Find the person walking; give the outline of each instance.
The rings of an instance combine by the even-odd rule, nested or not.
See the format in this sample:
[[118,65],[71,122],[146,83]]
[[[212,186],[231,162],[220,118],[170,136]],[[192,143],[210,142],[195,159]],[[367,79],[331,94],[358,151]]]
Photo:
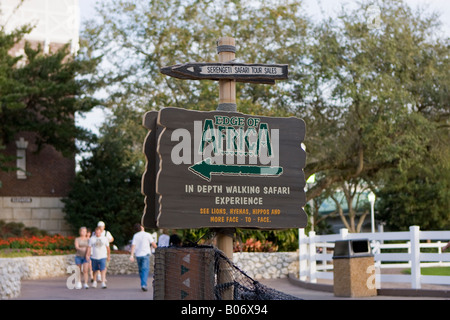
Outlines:
[[87,257],[91,257],[92,265],[92,269],[94,273],[94,281],[92,287],[96,288],[97,286],[96,275],[100,274],[102,283],[102,288],[105,289],[107,288],[106,283],[106,262],[110,260],[110,248],[108,239],[104,236],[102,236],[102,231],[100,227],[95,228],[95,235],[89,239],[89,244],[87,253]]
[[132,241],[130,257],[130,261],[134,262],[134,256],[135,254],[138,267],[140,279],[141,287],[142,291],[148,291],[147,282],[150,269],[150,263],[151,247],[156,248],[157,246],[151,234],[145,231],[144,227],[139,223],[134,226],[136,232],[133,237]]
[[[92,264],[89,256],[86,255],[86,258],[88,262],[87,267],[88,273],[92,283],[94,280],[94,278],[92,268]],[[87,228],[87,237],[89,240],[92,236],[92,232],[90,228]]]
[[[90,287],[88,285],[89,267],[90,264],[87,255],[87,251],[89,243],[89,239],[87,233],[87,228],[82,226],[79,230],[79,237],[75,238],[74,245],[76,249],[75,261],[76,265],[80,268],[80,274],[83,274],[84,282],[84,288],[87,289]],[[81,283],[81,279],[77,283],[75,287],[77,289],[81,289],[82,287]]]
[[169,237],[167,229],[163,229],[161,234],[158,240],[158,242],[157,246],[160,247],[169,247],[170,243],[170,235]]
[[106,237],[110,243],[114,242],[114,238],[110,232],[106,230],[105,229],[105,223],[103,221],[99,221],[97,225],[97,227],[100,227],[101,229],[101,235]]
[[[111,233],[107,230],[105,230],[105,224],[103,221],[99,221],[97,225],[101,230],[101,235],[107,238],[111,248],[111,244],[114,242],[114,238]],[[106,273],[109,266],[109,259],[106,263],[105,272],[105,283],[106,281]],[[98,274],[97,281],[101,281],[102,280],[100,274]]]

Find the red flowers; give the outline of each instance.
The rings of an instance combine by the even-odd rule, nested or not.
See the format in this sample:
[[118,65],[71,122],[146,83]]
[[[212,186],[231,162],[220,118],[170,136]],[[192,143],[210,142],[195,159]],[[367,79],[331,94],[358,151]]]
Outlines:
[[274,245],[272,242],[265,240],[262,241],[251,238],[247,239],[245,243],[242,243],[236,242],[234,246],[234,252],[241,252],[239,251],[248,252],[276,252],[278,248],[278,246]]
[[13,237],[5,239],[0,239],[0,249],[26,249],[49,250],[74,250],[74,237],[66,237],[59,235],[53,235],[51,236],[45,236],[39,237],[35,236],[29,237]]

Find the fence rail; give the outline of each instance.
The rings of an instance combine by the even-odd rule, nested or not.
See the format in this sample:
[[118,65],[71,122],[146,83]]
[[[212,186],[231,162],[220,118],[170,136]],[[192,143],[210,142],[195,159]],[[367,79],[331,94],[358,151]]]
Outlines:
[[[370,241],[375,262],[377,286],[384,282],[410,283],[412,289],[420,289],[422,284],[437,284],[450,285],[450,276],[435,276],[421,275],[421,268],[436,266],[450,266],[450,253],[443,253],[442,248],[450,239],[450,231],[421,231],[418,226],[411,226],[409,231],[397,232],[365,233],[348,233],[348,229],[341,229],[339,234],[327,235],[316,235],[314,231],[309,232],[308,237],[303,229],[299,229],[299,280],[315,283],[320,279],[333,279],[333,267],[332,262],[334,242],[338,240],[366,239]],[[384,274],[380,271],[387,268],[411,268],[411,274]],[[421,249],[432,250],[437,252],[422,252]],[[394,241],[399,243],[383,243],[386,241]]]

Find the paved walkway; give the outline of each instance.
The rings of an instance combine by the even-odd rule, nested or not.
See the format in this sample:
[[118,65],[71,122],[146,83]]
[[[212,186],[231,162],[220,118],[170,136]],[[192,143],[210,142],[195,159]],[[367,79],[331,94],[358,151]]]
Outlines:
[[[107,289],[101,289],[100,286],[93,288],[76,290],[76,289],[71,290],[67,288],[66,283],[67,277],[63,277],[34,280],[23,280],[22,283],[21,295],[16,300],[152,300],[153,296],[152,287],[146,292],[141,291],[139,279],[137,275],[108,275]],[[260,282],[271,288],[300,298],[306,300],[353,300],[350,298],[345,298],[335,297],[334,293],[303,289],[291,283],[287,278],[281,279],[262,280]],[[364,298],[364,300],[441,300],[446,298],[414,297],[382,296],[375,296],[377,297]],[[450,298],[445,299],[450,300]]]

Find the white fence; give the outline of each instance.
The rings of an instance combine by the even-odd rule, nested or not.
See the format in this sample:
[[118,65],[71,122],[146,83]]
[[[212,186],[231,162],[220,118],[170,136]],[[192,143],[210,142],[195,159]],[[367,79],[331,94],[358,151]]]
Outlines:
[[[299,229],[299,280],[316,283],[318,279],[333,279],[332,262],[334,242],[338,240],[366,239],[370,241],[375,262],[377,287],[384,282],[393,282],[410,283],[412,289],[420,289],[422,284],[437,284],[450,285],[450,276],[433,276],[421,275],[421,268],[433,266],[450,266],[450,253],[442,253],[442,248],[450,239],[450,231],[421,231],[418,226],[411,226],[410,231],[398,232],[364,233],[348,233],[348,229],[341,229],[339,234],[327,235],[317,235],[312,230],[307,237],[303,229]],[[381,270],[387,268],[411,268],[411,274],[384,274]],[[422,248],[434,248],[435,253],[420,252]],[[383,242],[392,240],[399,243],[386,244]]]

